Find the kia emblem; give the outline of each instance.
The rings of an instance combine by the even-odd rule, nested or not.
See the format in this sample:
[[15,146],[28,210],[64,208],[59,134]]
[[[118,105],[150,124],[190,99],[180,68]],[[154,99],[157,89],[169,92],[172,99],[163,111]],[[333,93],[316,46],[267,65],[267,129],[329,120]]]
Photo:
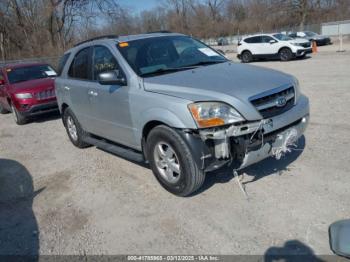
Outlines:
[[286,105],[287,101],[285,97],[280,97],[276,99],[276,106],[279,107],[284,107]]

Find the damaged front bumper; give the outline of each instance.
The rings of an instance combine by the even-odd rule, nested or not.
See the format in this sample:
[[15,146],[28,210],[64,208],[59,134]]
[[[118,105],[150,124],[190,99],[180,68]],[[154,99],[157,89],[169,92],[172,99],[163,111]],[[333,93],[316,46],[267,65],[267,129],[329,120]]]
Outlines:
[[269,119],[247,122],[243,124],[227,126],[223,128],[203,129],[196,132],[190,131],[182,131],[181,134],[188,144],[191,150],[197,165],[207,172],[217,169],[225,165],[229,165],[236,170],[242,169],[248,166],[258,162],[268,157],[273,156],[279,159],[283,154],[289,152],[290,148],[303,134],[309,122],[309,101],[305,96],[301,96],[297,104],[290,110],[282,114]]

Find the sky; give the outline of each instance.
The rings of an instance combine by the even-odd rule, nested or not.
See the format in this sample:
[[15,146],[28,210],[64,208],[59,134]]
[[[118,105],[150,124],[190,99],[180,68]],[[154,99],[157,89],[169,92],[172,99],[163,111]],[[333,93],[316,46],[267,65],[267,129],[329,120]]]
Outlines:
[[163,0],[119,0],[117,1],[122,7],[126,7],[136,12],[140,12],[145,10],[149,10],[155,7],[159,4],[163,2]]

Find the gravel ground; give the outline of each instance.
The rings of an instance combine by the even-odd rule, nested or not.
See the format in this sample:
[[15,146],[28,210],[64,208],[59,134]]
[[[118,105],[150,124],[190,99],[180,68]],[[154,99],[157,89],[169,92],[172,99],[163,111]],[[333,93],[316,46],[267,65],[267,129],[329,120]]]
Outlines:
[[295,75],[299,78],[303,91],[311,100],[311,122],[298,151],[293,152],[281,160],[268,159],[247,169],[244,181],[250,200],[246,200],[233,180],[231,169],[209,174],[203,189],[197,194],[188,198],[175,197],[162,189],[148,168],[127,161],[93,147],[82,150],[75,148],[69,141],[59,117],[53,115],[38,119],[24,126],[16,126],[11,115],[0,115],[0,253],[39,254],[238,254],[263,254],[267,251],[295,254],[303,251],[319,255],[330,254],[327,231],[329,224],[337,220],[350,217],[350,179],[349,154],[350,111],[346,110],[350,99],[350,46],[344,46],[349,50],[344,53],[336,53],[337,45],[319,48],[320,52],[307,59],[282,63],[277,61],[253,63],[258,66],[273,68]]

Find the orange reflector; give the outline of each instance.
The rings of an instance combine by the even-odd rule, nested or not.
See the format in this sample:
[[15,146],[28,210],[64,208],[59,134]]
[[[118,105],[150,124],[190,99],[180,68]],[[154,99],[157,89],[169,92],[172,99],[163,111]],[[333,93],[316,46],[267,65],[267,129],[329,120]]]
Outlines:
[[197,120],[199,126],[202,128],[217,126],[223,125],[225,124],[224,120],[223,120],[219,118],[210,118],[212,119],[202,120]]
[[124,47],[128,47],[130,45],[126,42],[121,42],[123,43],[119,43],[119,47],[124,48]]

